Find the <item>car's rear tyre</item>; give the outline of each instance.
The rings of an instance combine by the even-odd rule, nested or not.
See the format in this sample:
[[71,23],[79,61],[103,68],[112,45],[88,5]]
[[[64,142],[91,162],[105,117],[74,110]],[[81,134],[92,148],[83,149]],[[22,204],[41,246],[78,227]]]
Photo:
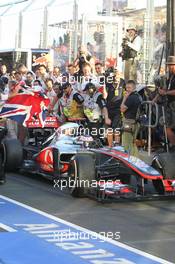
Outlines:
[[0,154],[0,185],[4,184],[6,179],[5,174],[4,163],[4,159],[2,151]]
[[[175,179],[175,153],[161,153],[157,155],[156,155],[153,160],[152,164],[152,168],[153,167],[162,174],[163,178],[166,179]],[[163,182],[160,180],[153,180],[153,184],[156,190],[159,194],[164,194],[164,189]]]
[[5,163],[5,170],[8,171],[14,171],[18,168],[19,168],[22,163],[23,159],[23,150],[20,141],[16,139],[7,139],[2,142],[2,143],[4,147]]
[[94,153],[90,152],[85,152],[87,153],[79,153],[74,156],[70,163],[69,174],[69,184],[70,184],[69,188],[70,192],[73,197],[85,197],[89,188],[90,188],[92,181],[95,180],[96,175],[95,170],[95,157]]
[[2,141],[7,134],[7,128],[3,126],[0,126],[0,143]]

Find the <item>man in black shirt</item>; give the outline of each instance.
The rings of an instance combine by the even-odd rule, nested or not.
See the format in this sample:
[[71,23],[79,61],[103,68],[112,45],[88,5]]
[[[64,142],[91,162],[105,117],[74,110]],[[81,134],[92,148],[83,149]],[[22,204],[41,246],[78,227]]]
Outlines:
[[168,102],[168,108],[166,112],[169,113],[166,119],[167,125],[167,136],[169,141],[172,146],[175,146],[175,131],[174,133],[175,125],[175,56],[169,56],[167,62],[168,70],[169,68],[170,77],[167,83],[167,89],[159,89],[159,94],[162,96],[167,96]]
[[106,82],[106,91],[107,97],[106,99],[107,103],[107,107],[109,115],[109,119],[110,118],[112,123],[111,125],[114,132],[110,135],[108,137],[108,145],[111,146],[112,146],[113,140],[113,136],[115,142],[118,143],[120,142],[119,131],[116,130],[121,128],[121,118],[120,107],[122,102],[123,96],[125,89],[125,82],[121,77],[120,71],[114,70],[112,78],[113,78],[113,81],[111,82]]
[[136,91],[136,85],[134,81],[133,80],[129,80],[126,85],[126,94],[123,99],[120,109],[124,116],[123,121],[123,127],[122,144],[124,147],[126,151],[135,156],[138,156],[138,151],[137,147],[135,143],[135,140],[137,136],[138,129],[138,125],[136,121],[136,117],[138,109],[141,103],[141,99],[139,94]]

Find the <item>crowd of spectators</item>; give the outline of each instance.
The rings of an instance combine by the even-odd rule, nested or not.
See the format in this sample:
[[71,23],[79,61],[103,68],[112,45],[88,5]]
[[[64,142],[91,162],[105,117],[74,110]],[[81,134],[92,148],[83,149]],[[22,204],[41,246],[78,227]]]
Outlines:
[[[77,59],[72,63],[67,66],[66,72],[62,72],[58,66],[53,67],[52,71],[47,69],[44,65],[39,65],[34,72],[28,69],[25,65],[21,64],[13,71],[9,73],[6,65],[1,65],[0,70],[0,102],[1,106],[10,98],[17,95],[21,89],[24,91],[30,91],[43,93],[51,100],[48,109],[48,115],[56,116],[62,123],[69,121],[80,122],[85,122],[91,133],[93,129],[97,130],[96,135],[98,138],[98,130],[104,126],[106,132],[104,136],[106,144],[111,147],[115,144],[120,144],[122,140],[119,132],[122,126],[122,123],[128,119],[136,120],[136,113],[140,103],[137,95],[135,82],[133,80],[125,83],[123,75],[117,68],[111,68],[105,69],[103,64],[99,61],[95,63],[88,52],[84,47],[79,47]],[[26,134],[26,130],[11,120],[6,121],[10,137],[18,137],[24,145]],[[131,140],[131,146],[133,143],[133,136]]]

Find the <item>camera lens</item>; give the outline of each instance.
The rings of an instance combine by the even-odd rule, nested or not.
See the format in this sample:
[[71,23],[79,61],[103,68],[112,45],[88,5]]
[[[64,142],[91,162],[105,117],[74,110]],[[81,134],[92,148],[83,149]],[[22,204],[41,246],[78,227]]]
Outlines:
[[81,63],[82,62],[86,61],[85,60],[85,59],[82,55],[80,58]]

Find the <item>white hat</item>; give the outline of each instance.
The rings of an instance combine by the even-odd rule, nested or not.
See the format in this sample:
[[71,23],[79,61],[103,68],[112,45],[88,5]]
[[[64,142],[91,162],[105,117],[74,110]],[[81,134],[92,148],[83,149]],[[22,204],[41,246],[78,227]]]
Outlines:
[[131,24],[127,27],[126,31],[128,32],[129,30],[133,30],[137,31],[136,26],[132,24]]

